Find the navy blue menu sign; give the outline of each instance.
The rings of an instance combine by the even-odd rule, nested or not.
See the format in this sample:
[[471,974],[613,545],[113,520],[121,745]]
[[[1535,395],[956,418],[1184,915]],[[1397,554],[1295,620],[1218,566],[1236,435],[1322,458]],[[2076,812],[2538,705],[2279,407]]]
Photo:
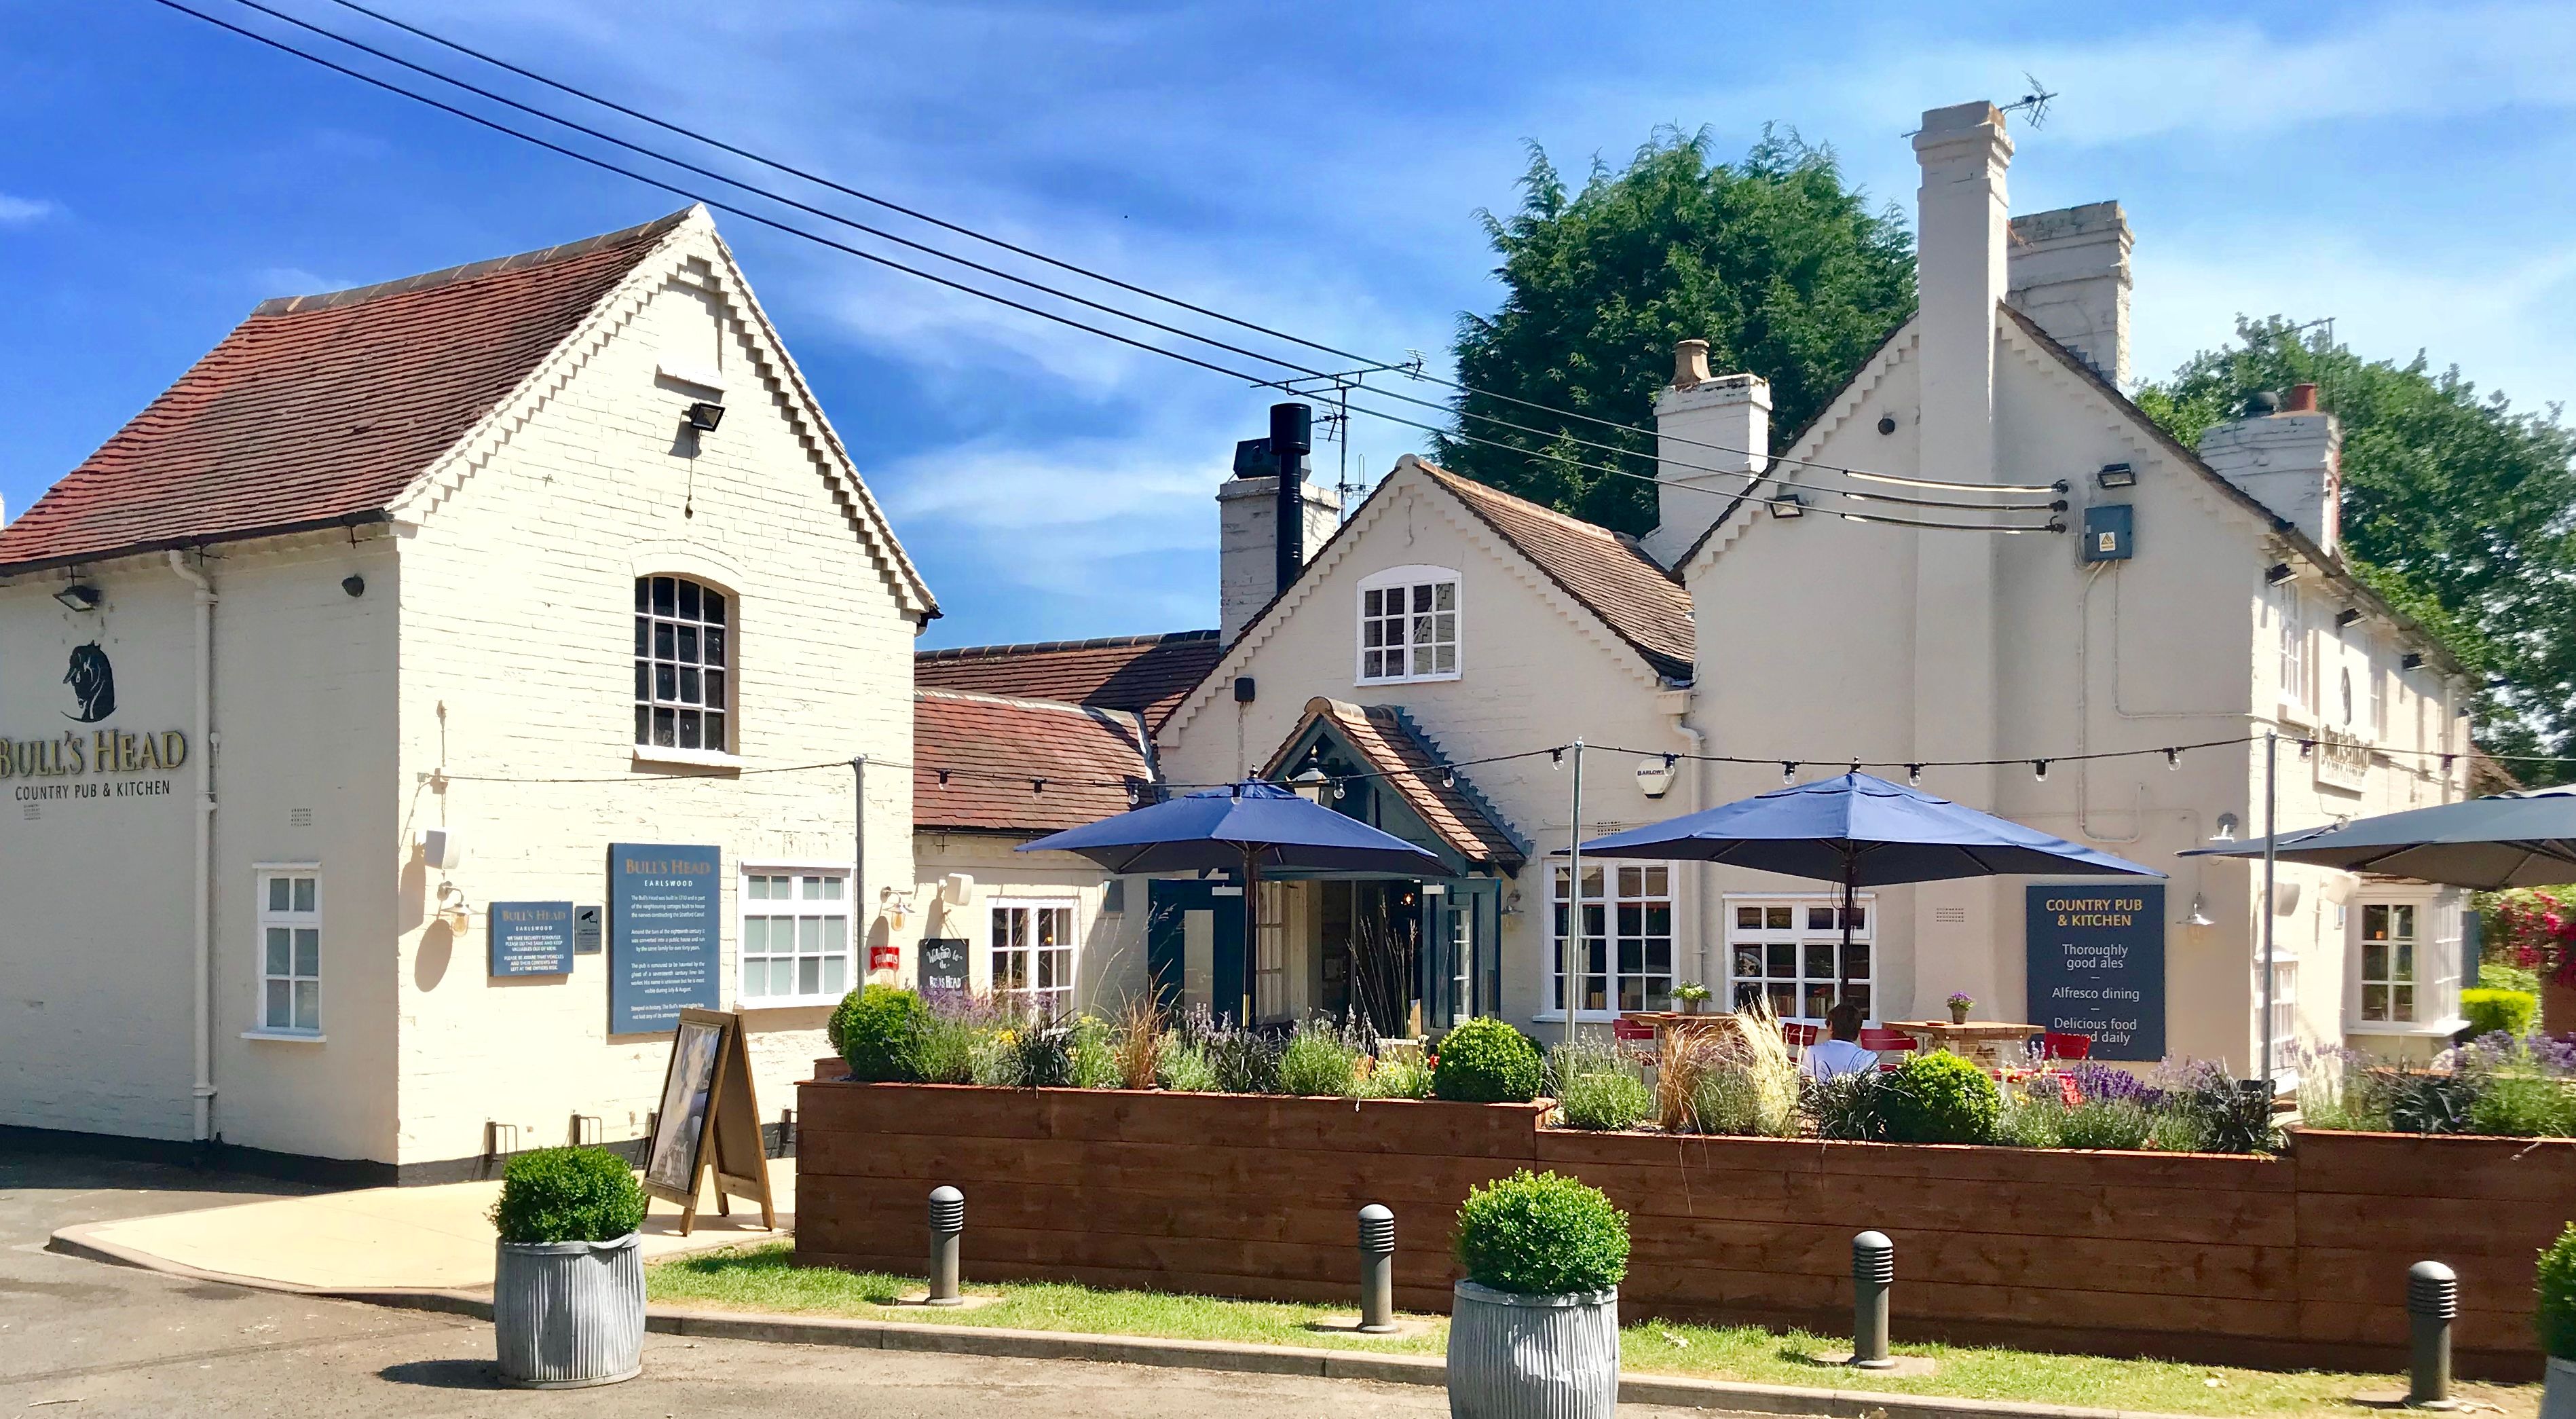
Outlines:
[[682,1008],[720,1008],[720,849],[713,846],[612,844],[609,855],[611,1034],[666,1033],[675,1027]]
[[2163,884],[2084,885],[2028,886],[2026,921],[2028,1019],[2049,1031],[2091,1036],[2090,1058],[2127,1061],[2154,1061],[2164,1056],[2166,1009],[2164,890]]
[[486,909],[490,976],[562,975],[572,970],[573,940],[573,908],[570,902],[496,902]]

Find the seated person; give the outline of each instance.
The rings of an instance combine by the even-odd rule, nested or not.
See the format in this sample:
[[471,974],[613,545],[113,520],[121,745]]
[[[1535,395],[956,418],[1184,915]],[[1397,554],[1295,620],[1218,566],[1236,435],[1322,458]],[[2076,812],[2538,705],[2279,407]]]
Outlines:
[[1828,1038],[1808,1047],[1800,1064],[1801,1073],[1820,1081],[1877,1068],[1878,1056],[1857,1043],[1862,1027],[1863,1015],[1859,1007],[1845,1002],[1833,1007],[1826,1014]]

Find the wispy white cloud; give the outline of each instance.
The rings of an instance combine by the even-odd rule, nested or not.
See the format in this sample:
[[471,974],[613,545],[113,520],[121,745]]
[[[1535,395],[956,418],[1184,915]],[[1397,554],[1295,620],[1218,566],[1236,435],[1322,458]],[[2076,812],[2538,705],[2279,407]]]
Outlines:
[[0,192],[0,226],[21,226],[31,224],[57,214],[60,210],[58,204],[46,200],[22,198]]

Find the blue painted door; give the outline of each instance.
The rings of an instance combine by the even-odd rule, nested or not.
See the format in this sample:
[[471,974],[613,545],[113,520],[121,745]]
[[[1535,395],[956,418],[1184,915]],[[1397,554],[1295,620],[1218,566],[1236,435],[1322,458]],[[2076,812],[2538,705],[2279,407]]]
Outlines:
[[[1238,882],[1231,880],[1156,879],[1148,881],[1147,963],[1158,1001],[1168,1010],[1181,1005],[1187,976],[1187,945],[1190,913],[1208,912],[1212,950],[1204,997],[1192,992],[1193,1001],[1208,1004],[1216,1015],[1241,1021],[1246,984],[1243,920],[1244,899]],[[1236,888],[1220,895],[1219,887]]]

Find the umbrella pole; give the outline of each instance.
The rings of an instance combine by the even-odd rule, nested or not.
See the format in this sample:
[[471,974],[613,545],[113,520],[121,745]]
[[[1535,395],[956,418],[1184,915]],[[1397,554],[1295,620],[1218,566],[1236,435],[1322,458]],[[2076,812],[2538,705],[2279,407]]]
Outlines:
[[2274,995],[2275,983],[2275,917],[2277,822],[2277,773],[2279,737],[2277,731],[2266,730],[2265,804],[2261,949],[2263,966],[2262,997],[2262,1080],[2267,1102],[2275,1089]]
[[1241,1015],[1238,1024],[1245,1029],[1252,1027],[1254,983],[1257,977],[1258,925],[1257,891],[1259,882],[1257,848],[1246,847],[1244,858],[1244,883]]
[[1853,939],[1853,915],[1856,908],[1858,852],[1846,849],[1844,887],[1841,912],[1841,940],[1836,962],[1834,999],[1829,1002],[1829,1009],[1842,1004],[1847,990],[1847,975],[1849,954]]

